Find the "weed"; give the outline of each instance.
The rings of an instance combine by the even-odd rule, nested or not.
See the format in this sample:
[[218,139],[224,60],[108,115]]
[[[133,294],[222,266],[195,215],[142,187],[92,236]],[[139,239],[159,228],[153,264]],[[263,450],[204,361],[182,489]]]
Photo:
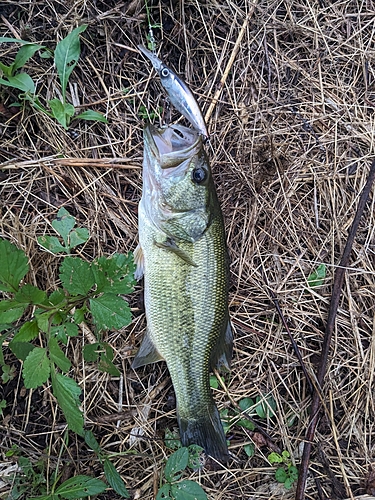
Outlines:
[[[78,326],[90,312],[92,320],[98,332],[111,329],[118,329],[130,323],[131,315],[129,304],[118,294],[128,294],[133,290],[134,280],[134,265],[131,255],[115,254],[111,257],[99,257],[90,264],[81,258],[69,255],[64,258],[59,268],[62,286],[49,294],[38,288],[23,281],[29,269],[27,256],[7,240],[0,240],[0,256],[2,263],[0,271],[0,290],[12,295],[11,299],[5,299],[0,302],[0,332],[4,332],[0,337],[0,345],[12,334],[9,348],[23,363],[23,375],[25,388],[36,388],[51,380],[52,390],[63,412],[70,429],[79,434],[83,435],[83,417],[79,407],[81,390],[75,381],[66,375],[72,365],[60,346],[68,343],[67,339],[78,335]],[[38,241],[46,249],[54,253],[62,252],[67,253],[87,240],[89,236],[87,230],[75,227],[75,219],[62,207],[52,225],[63,240],[63,244],[57,237],[49,236],[40,237]],[[112,362],[113,352],[109,345],[99,342],[86,349],[86,359],[99,362],[99,368],[114,375],[119,375],[119,371]],[[33,317],[19,326],[18,322],[30,306],[34,309]],[[0,365],[7,379],[9,370],[1,353]],[[43,347],[35,346],[30,342],[40,336],[45,340]]]
[[203,449],[194,444],[188,447],[181,447],[170,456],[167,461],[163,473],[165,481],[157,493],[156,500],[162,500],[166,499],[177,500],[188,500],[193,498],[197,500],[207,500],[206,494],[200,485],[194,481],[190,480],[181,480],[183,471],[188,467],[199,468],[199,458]]
[[[4,37],[0,37],[0,43],[21,43],[22,47],[18,51],[12,64],[8,66],[0,62],[0,69],[3,73],[4,78],[0,78],[0,85],[8,86],[24,92],[17,97],[22,101],[27,101],[35,108],[39,111],[49,116],[55,118],[66,130],[72,119],[94,120],[107,123],[106,118],[102,114],[92,110],[87,110],[75,116],[76,110],[73,105],[67,102],[66,97],[66,92],[69,78],[78,61],[81,52],[79,35],[86,30],[87,25],[83,25],[75,29],[57,44],[54,53],[54,61],[60,82],[62,99],[55,98],[47,101],[49,109],[42,105],[39,98],[36,94],[36,84],[26,72],[16,72],[23,68],[26,63],[38,50],[45,49],[45,46],[35,44],[22,40]],[[42,57],[48,57],[52,53],[48,48],[42,55]]]
[[[130,305],[119,295],[131,293],[135,283],[133,275],[135,268],[131,254],[114,254],[111,258],[100,257],[89,263],[79,257],[65,256],[59,268],[61,287],[49,294],[33,285],[23,282],[29,270],[28,259],[24,252],[8,241],[0,238],[0,290],[12,297],[0,300],[0,346],[10,337],[9,347],[13,354],[23,362],[22,374],[26,388],[37,388],[50,380],[53,394],[63,412],[69,429],[84,437],[88,443],[98,454],[108,481],[114,490],[126,498],[127,494],[125,486],[113,465],[101,451],[93,435],[83,429],[83,417],[80,407],[81,389],[75,381],[67,375],[71,367],[71,363],[60,346],[67,344],[68,337],[78,336],[78,325],[83,321],[90,321],[90,316],[98,334],[104,330],[121,328],[131,322]],[[62,207],[52,225],[62,240],[54,236],[45,236],[37,239],[43,248],[55,254],[69,254],[77,246],[86,242],[89,238],[88,230],[76,227],[76,220]],[[79,498],[100,493],[104,483],[86,476],[78,476],[65,482],[42,499]],[[92,346],[88,346],[84,355],[88,361],[98,361],[98,368],[113,375],[120,375],[113,361],[113,350],[109,345],[99,341]],[[14,369],[5,363],[4,353],[0,350],[0,361],[3,383],[14,377]],[[34,315],[27,321],[21,321],[24,314],[31,307]],[[34,469],[25,462],[23,469],[27,466],[34,481]],[[42,337],[42,346],[36,346],[31,342]]]
[[283,483],[286,489],[290,489],[298,478],[298,469],[293,465],[288,451],[284,450],[281,455],[275,452],[269,453],[268,459],[271,464],[282,464],[282,466],[278,467],[275,473],[275,478],[278,482]]

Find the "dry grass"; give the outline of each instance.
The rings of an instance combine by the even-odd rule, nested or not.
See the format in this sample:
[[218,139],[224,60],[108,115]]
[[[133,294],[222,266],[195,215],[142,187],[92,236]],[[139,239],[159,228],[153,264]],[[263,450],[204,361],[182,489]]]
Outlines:
[[[310,395],[307,384],[268,292],[272,290],[276,295],[311,376],[315,373],[321,346],[333,278],[373,156],[375,89],[374,59],[375,5],[372,1],[323,2],[259,1],[250,20],[251,1],[177,1],[153,2],[152,19],[163,26],[155,31],[164,59],[185,78],[207,113],[214,96],[218,101],[210,111],[209,127],[212,137],[211,162],[225,218],[232,264],[231,314],[235,330],[235,350],[228,390],[233,401],[272,393],[278,404],[276,418],[262,424],[279,448],[289,450],[297,466],[309,416]],[[65,206],[92,235],[81,254],[89,260],[98,255],[135,249],[137,241],[137,206],[141,192],[142,124],[138,115],[141,104],[151,111],[165,105],[160,86],[135,48],[146,36],[144,3],[86,0],[1,2],[0,36],[18,36],[52,46],[80,22],[90,24],[82,38],[83,54],[72,76],[70,92],[82,104],[106,113],[110,124],[74,123],[68,132],[34,110],[6,110],[1,119],[1,234],[26,251],[31,261],[30,281],[50,291],[56,286],[58,262],[38,248],[36,236],[52,232],[51,221],[60,206]],[[375,314],[375,215],[373,190],[353,248],[340,304],[324,392],[325,412],[316,435],[306,498],[318,499],[317,478],[327,499],[352,498],[372,491],[366,482],[371,466],[375,468]],[[91,339],[88,331],[66,349],[74,367],[72,374],[83,388],[85,418],[107,452],[119,454],[114,460],[134,498],[154,499],[163,462],[168,453],[162,441],[163,428],[176,426],[173,393],[165,366],[160,364],[133,373],[129,363],[146,325],[139,302],[140,286],[131,298],[135,321],[123,331],[106,333],[106,339],[113,347],[124,377],[117,381],[83,362],[80,348]],[[63,442],[63,419],[47,386],[42,392],[24,390],[19,376],[2,388],[8,404],[0,430],[1,453],[16,444],[31,459],[46,458],[49,473],[59,465],[65,474],[101,473],[101,465],[72,434],[68,444]],[[255,457],[247,458],[242,446],[252,438],[238,427],[231,432],[231,450],[237,459],[219,472],[205,469],[190,476],[201,482],[211,500],[293,498],[294,494],[276,483],[266,446],[257,447]],[[43,99],[54,97],[55,71],[50,61],[37,58],[27,66]],[[322,262],[329,270],[324,286],[307,291],[307,276]],[[232,406],[225,390],[219,389],[214,392],[220,409]],[[135,426],[143,430],[144,440],[130,438]],[[7,48],[0,60],[11,61],[16,50]],[[2,88],[2,100],[7,108],[12,100]],[[228,68],[234,48],[239,51]],[[113,492],[100,498],[118,498]]]

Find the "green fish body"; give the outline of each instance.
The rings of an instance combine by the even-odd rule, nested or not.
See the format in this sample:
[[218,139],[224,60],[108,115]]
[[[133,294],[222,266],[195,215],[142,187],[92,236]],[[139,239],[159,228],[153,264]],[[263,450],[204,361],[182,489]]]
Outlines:
[[212,367],[229,369],[232,350],[232,339],[228,311],[228,261],[223,221],[208,161],[202,145],[202,137],[196,132],[181,126],[170,126],[159,130],[146,126],[144,134],[143,192],[139,208],[139,245],[135,253],[137,265],[136,278],[144,277],[144,288],[147,331],[133,364],[133,368],[161,360],[166,360],[176,395],[178,420],[182,444],[186,446],[193,443],[202,446],[209,455],[223,461],[228,459],[227,444],[218,412],[212,396],[209,381],[209,374]]

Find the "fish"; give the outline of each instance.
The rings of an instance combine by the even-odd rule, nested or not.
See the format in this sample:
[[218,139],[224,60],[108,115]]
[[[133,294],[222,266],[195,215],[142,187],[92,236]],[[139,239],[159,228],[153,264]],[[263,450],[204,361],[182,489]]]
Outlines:
[[134,369],[152,363],[164,360],[169,370],[176,397],[177,417],[182,445],[196,444],[201,446],[209,456],[224,462],[229,459],[228,447],[219,414],[211,392],[209,378],[211,369],[216,368],[221,371],[229,370],[232,353],[232,332],[229,318],[228,303],[229,264],[223,219],[202,137],[196,130],[180,125],[173,125],[156,128],[149,124],[144,130],[143,188],[139,208],[139,243],[133,255],[137,266],[135,276],[138,280],[144,275],[144,299],[147,327],[142,343],[132,363]]
[[193,94],[184,81],[180,78],[160,59],[153,53],[141,45],[138,45],[138,49],[149,59],[160,77],[161,82],[167,93],[170,101],[173,105],[191,124],[203,137],[206,142],[209,138],[209,133],[201,110]]

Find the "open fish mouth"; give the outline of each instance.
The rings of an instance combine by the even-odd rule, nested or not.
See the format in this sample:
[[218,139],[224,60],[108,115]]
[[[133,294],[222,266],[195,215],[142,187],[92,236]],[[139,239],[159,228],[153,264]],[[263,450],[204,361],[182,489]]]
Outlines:
[[157,160],[162,169],[174,167],[197,154],[202,147],[202,136],[192,129],[179,125],[172,125],[165,127],[157,128],[149,124],[144,131],[144,137],[149,146],[152,153]]

